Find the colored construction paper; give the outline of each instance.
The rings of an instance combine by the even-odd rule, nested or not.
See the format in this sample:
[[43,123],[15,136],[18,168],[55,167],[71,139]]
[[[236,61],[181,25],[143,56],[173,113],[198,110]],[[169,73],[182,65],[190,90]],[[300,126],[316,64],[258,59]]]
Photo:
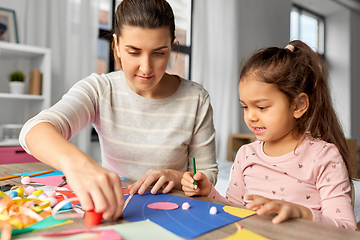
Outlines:
[[[193,238],[242,219],[241,217],[234,216],[228,213],[223,210],[224,205],[218,204],[197,200],[193,198],[188,198],[166,194],[158,193],[153,195],[149,192],[145,192],[143,195],[135,194],[124,211],[123,219],[130,222],[142,221],[143,220],[148,219],[179,236],[186,238]],[[172,210],[163,210],[151,209],[147,207],[149,204],[157,202],[170,202],[175,203],[180,206],[185,202],[190,203],[190,209],[186,210],[180,208]],[[213,205],[217,208],[217,214],[212,215],[208,212]],[[129,196],[125,196],[126,199]]]
[[251,215],[255,215],[256,213],[256,211],[249,210],[241,208],[229,206],[224,206],[223,209],[226,212],[235,216],[237,216],[243,218],[247,217]]
[[[154,223],[149,220],[142,221],[129,223],[125,223],[100,227],[92,228],[102,230],[113,229],[122,237],[127,240],[137,240],[141,239],[152,240],[181,240],[184,239],[170,232],[158,225]],[[61,236],[61,240],[69,240],[82,239],[91,237],[95,234],[91,233],[83,233],[78,235],[68,236]],[[55,238],[41,238],[38,236],[34,237],[31,237],[19,239],[20,240],[26,240],[51,239]],[[54,239],[59,239],[58,237]]]
[[[69,220],[67,219],[55,219],[51,216],[50,216],[46,218],[45,219],[34,224],[29,226],[29,227],[21,229],[15,229],[12,231],[12,235],[16,235],[29,232],[36,230],[40,230],[48,228],[57,226],[60,224],[64,223]],[[71,221],[67,223],[71,223],[73,221]]]
[[[33,182],[39,183],[45,185],[53,186],[57,186],[63,182],[63,181],[62,177],[65,175],[55,175],[53,176],[49,176],[45,177],[43,176],[35,178],[31,178]],[[69,190],[71,190],[70,186],[67,184],[66,184],[61,187],[66,188]]]
[[242,229],[239,229],[233,234],[225,238],[221,239],[222,240],[236,240],[240,239],[245,240],[269,240],[269,239],[253,232],[248,230],[244,228],[240,228]]
[[[31,178],[31,179],[41,177],[47,177],[51,176],[64,175],[62,171],[56,170],[53,172],[45,174],[32,177]],[[45,172],[43,171],[37,171],[33,172],[29,172],[21,173],[16,173],[13,175],[17,175],[26,176],[32,174],[40,173],[41,172]],[[47,185],[49,185],[48,183]]]
[[58,232],[54,232],[40,233],[41,236],[48,237],[57,237],[61,236],[61,237],[69,235],[74,235],[82,233],[97,233],[101,235],[96,239],[101,240],[124,240],[115,230],[111,229],[106,230],[96,229],[86,228],[88,229],[72,229]]

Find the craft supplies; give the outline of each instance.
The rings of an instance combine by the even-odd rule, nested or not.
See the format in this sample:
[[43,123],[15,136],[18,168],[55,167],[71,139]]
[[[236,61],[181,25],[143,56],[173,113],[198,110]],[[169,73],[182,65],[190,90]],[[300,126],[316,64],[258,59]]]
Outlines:
[[182,205],[182,209],[184,210],[188,210],[190,208],[190,204],[188,202],[184,202]]
[[217,208],[214,206],[211,207],[209,212],[211,212],[209,213],[213,215],[217,214]]
[[25,185],[32,183],[31,182],[31,178],[29,176],[25,176],[21,179],[21,183]]
[[63,176],[62,179],[63,179],[62,183],[61,183],[56,187],[62,187],[67,184],[66,177],[67,176]]
[[102,213],[98,213],[94,211],[96,210],[88,210],[90,211],[85,211],[84,222],[85,225],[88,226],[95,226],[101,224],[102,220]]
[[[49,173],[54,172],[54,170],[49,170],[47,171],[41,172],[28,175],[26,176],[30,177],[37,176]],[[16,174],[14,175],[3,177],[1,177],[0,180],[5,180],[15,178],[23,176],[20,174]]]
[[146,206],[151,209],[164,210],[173,210],[179,208],[179,205],[175,203],[171,202],[157,202],[149,204]]
[[72,235],[83,233],[99,233],[100,236],[96,239],[103,240],[109,240],[107,239],[116,240],[123,240],[123,239],[115,230],[111,229],[103,230],[105,229],[93,229],[90,228],[86,229],[79,229],[67,230],[59,232],[53,232],[41,233],[40,235],[44,237],[59,237],[63,236]]
[[[67,198],[66,195],[63,195],[65,199],[59,203],[54,207],[52,211],[52,215],[54,219],[58,219],[75,218],[80,218],[84,217],[84,211],[75,206],[71,204],[71,202],[78,201],[78,198],[76,197],[71,198]],[[68,209],[71,209],[75,211],[75,213],[69,213],[57,214],[60,209],[63,209],[64,205],[67,209],[68,206],[72,206]]]
[[14,185],[15,187],[15,184],[8,184],[0,186],[0,191],[1,191],[5,192],[10,190]]
[[27,186],[29,187],[26,187],[24,191],[26,195],[30,195],[35,191],[36,191],[35,187],[31,186]]
[[[193,171],[193,175],[197,174],[196,173],[196,167],[195,158],[192,158]],[[197,190],[197,186],[198,188],[197,183],[197,182],[195,179],[194,184],[194,189]]]
[[133,196],[134,195],[130,195],[127,199],[124,204],[123,210],[123,212],[130,201]]
[[19,186],[13,186],[10,190],[9,196],[7,195],[4,192],[0,191],[0,196],[4,198],[0,202],[0,215],[1,225],[11,224],[13,228],[20,229],[25,228],[29,226],[46,218],[51,215],[50,201],[43,199],[30,199],[17,197],[16,199],[12,199],[10,196],[17,195],[22,191],[18,191],[14,190],[20,188]]

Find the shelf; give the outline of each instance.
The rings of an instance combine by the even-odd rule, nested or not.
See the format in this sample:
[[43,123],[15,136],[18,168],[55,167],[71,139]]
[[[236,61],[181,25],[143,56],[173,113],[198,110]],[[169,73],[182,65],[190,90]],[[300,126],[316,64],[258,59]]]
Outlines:
[[[51,50],[47,48],[4,42],[0,42],[0,112],[0,127],[9,124],[23,124],[41,111],[50,107],[51,99]],[[9,76],[13,71],[22,71],[26,77],[25,80],[25,94],[16,94],[10,93]],[[31,73],[34,69],[38,69],[42,75],[41,88],[41,95],[28,94],[31,83]],[[7,139],[0,132],[0,150],[8,146],[19,146],[19,141],[17,136]]]
[[41,95],[22,94],[3,93],[0,93],[0,99],[15,99],[32,100],[44,100],[44,97]]
[[228,140],[228,160],[230,161],[234,161],[236,154],[238,150],[242,145],[250,143],[255,141],[256,139],[256,138],[255,134],[243,133],[239,133],[237,134],[230,134]]

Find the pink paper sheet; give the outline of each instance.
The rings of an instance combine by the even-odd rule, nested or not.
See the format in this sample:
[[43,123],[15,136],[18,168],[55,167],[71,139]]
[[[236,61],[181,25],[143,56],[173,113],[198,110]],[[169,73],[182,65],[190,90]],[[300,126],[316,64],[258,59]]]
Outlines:
[[115,230],[111,229],[107,230],[89,229],[75,229],[73,230],[67,230],[59,232],[40,233],[41,236],[47,237],[51,237],[62,236],[78,234],[83,233],[100,233],[100,237],[96,239],[101,240],[110,240],[108,239],[117,240],[123,240],[123,239]]
[[[58,186],[61,182],[62,184],[63,180],[62,177],[65,175],[57,175],[55,176],[43,177],[31,178],[32,182],[40,183],[41,184],[51,186]],[[66,184],[62,187],[69,189],[68,190],[72,191],[72,190],[68,184]]]

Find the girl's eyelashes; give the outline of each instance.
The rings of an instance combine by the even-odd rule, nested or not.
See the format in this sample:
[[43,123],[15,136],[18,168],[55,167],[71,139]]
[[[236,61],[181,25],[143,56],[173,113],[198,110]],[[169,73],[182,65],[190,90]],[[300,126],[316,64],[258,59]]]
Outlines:
[[[264,110],[268,108],[269,107],[258,106],[257,108],[260,110]],[[241,105],[242,110],[243,109],[247,109],[249,107],[247,106]]]

